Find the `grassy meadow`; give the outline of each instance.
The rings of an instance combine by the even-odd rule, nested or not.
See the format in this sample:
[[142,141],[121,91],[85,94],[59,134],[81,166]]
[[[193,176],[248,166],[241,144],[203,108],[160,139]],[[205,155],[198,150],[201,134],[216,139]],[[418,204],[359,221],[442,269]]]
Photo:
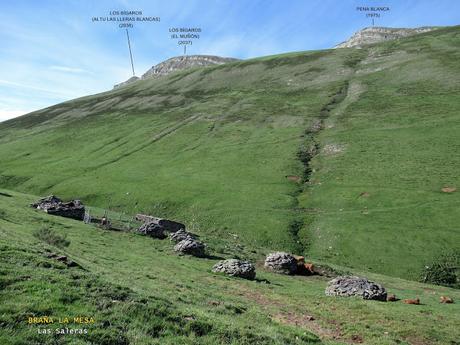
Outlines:
[[[442,193],[442,187],[460,188],[460,27],[453,27],[365,47],[283,54],[178,72],[159,79],[141,81],[110,91],[73,100],[0,123],[0,344],[165,344],[401,344],[458,344],[459,306],[438,304],[442,293],[459,300],[459,290],[418,283],[422,269],[442,253],[460,250],[460,192]],[[30,202],[52,193],[63,199],[80,199],[95,212],[109,209],[113,218],[128,219],[137,212],[179,220],[208,244],[211,255],[205,260],[174,255],[169,240],[154,240],[129,232],[108,232],[80,222],[49,216],[27,207]],[[275,249],[289,251],[341,272],[355,273],[374,279],[401,298],[421,297],[422,306],[325,297],[326,277],[290,277],[272,274],[262,269],[264,256]],[[96,320],[89,335],[66,337],[42,335],[25,321],[30,315],[92,315]],[[257,263],[257,281],[245,281],[211,273],[210,269],[219,258],[241,257]],[[70,268],[46,255],[52,252],[66,255],[81,266]]]

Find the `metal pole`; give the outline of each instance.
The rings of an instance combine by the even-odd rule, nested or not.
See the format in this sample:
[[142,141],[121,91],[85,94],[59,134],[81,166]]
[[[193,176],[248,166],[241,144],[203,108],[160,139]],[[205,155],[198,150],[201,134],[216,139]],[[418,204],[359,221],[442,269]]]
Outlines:
[[126,29],[127,39],[128,40],[128,44],[130,55],[131,62],[132,68],[133,76],[135,76],[135,72],[134,69],[132,53],[131,49],[130,40],[129,36],[128,29]]

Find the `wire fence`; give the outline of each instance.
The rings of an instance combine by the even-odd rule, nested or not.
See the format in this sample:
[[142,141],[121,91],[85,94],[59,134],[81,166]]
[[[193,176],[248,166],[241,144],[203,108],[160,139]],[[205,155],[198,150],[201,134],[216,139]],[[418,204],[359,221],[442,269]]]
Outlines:
[[84,222],[87,224],[93,224],[113,230],[124,231],[131,231],[139,227],[142,223],[136,220],[133,215],[125,214],[121,212],[117,212],[107,209],[102,209],[94,207],[88,207],[85,209]]

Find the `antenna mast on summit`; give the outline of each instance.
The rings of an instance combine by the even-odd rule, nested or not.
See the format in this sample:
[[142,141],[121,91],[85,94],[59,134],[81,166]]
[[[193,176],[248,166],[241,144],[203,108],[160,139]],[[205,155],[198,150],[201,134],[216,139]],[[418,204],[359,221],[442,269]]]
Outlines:
[[132,54],[130,40],[129,36],[128,29],[126,29],[127,38],[129,50],[131,63],[132,68],[133,76],[135,76],[135,72],[134,67]]

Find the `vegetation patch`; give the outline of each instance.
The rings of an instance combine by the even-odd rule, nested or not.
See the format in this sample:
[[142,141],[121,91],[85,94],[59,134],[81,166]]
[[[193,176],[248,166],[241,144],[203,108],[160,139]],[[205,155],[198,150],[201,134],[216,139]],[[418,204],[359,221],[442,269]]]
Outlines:
[[66,239],[66,235],[61,235],[59,234],[55,231],[50,228],[46,227],[42,227],[34,232],[33,235],[38,239],[50,245],[60,248],[68,247],[70,245],[70,241]]

